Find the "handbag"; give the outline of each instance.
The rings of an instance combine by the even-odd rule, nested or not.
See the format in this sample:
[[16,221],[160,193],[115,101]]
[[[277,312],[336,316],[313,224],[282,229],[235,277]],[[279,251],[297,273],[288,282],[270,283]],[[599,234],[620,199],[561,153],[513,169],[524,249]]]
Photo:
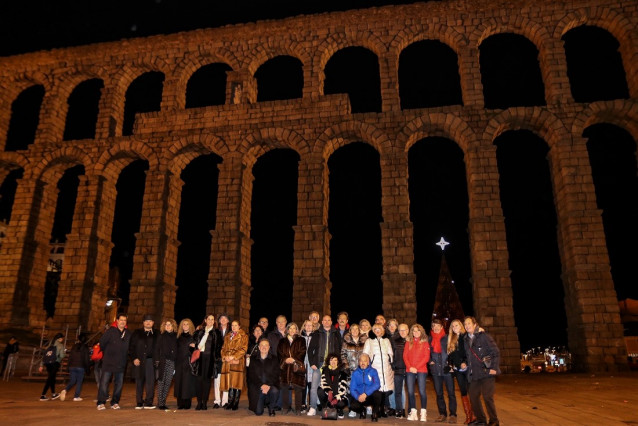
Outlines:
[[191,355],[190,362],[192,364],[196,362],[200,357],[200,353],[201,351],[199,349],[195,349],[192,353]]
[[306,375],[306,369],[305,364],[299,361],[295,360],[293,364],[293,373],[299,375]]
[[321,414],[321,419],[324,420],[337,420],[337,410],[334,408],[330,407],[326,407],[322,409]]

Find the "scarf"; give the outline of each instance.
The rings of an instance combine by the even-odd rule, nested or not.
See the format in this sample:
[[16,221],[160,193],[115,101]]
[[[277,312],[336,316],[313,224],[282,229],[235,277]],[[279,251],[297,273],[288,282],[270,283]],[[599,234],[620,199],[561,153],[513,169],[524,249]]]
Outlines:
[[432,342],[433,351],[436,353],[442,353],[441,339],[445,336],[445,332],[443,328],[439,333],[435,333],[434,331],[431,332]]
[[213,327],[208,328],[207,326],[205,329],[204,335],[200,341],[198,345],[198,349],[202,352],[205,352],[205,346],[209,333],[212,331]]

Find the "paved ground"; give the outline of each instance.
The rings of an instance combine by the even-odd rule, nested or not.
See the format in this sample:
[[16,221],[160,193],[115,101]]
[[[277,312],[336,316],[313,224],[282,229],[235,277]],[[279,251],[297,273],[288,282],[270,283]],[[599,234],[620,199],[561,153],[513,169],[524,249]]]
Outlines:
[[[614,376],[609,374],[554,374],[508,375],[498,377],[496,399],[501,425],[638,425],[638,372],[633,372]],[[94,382],[85,383],[82,402],[64,401],[37,401],[43,384],[28,382],[15,378],[8,382],[0,382],[0,425],[60,424],[117,425],[202,425],[206,424],[225,425],[273,425],[324,424],[318,417],[296,416],[257,417],[247,410],[247,401],[243,397],[238,411],[212,410],[197,412],[193,410],[185,411],[134,410],[134,385],[130,383],[125,384],[120,411],[107,410],[98,412],[95,407],[96,386]],[[432,385],[428,379],[428,414],[432,420],[436,415],[436,403],[433,393]],[[407,424],[407,420],[382,419],[378,424]],[[347,419],[338,421],[353,424],[368,424],[371,420]],[[175,399],[169,398],[169,406],[175,407]],[[460,422],[464,421],[464,415],[459,413]]]

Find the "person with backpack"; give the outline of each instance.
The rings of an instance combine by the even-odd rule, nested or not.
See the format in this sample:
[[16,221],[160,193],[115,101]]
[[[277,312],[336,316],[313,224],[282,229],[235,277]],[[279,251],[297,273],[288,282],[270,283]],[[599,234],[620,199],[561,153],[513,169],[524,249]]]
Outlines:
[[81,394],[82,386],[85,373],[88,374],[90,366],[89,355],[89,350],[86,344],[86,336],[81,334],[77,341],[72,348],[69,354],[68,367],[70,375],[70,379],[68,385],[60,392],[60,400],[64,401],[66,397],[66,393],[74,386],[76,386],[73,402],[77,402],[82,401]]
[[59,398],[60,394],[55,392],[55,386],[57,373],[61,365],[61,362],[65,355],[65,349],[63,343],[64,335],[61,333],[57,333],[45,351],[42,361],[42,364],[39,368],[39,373],[46,369],[48,376],[41,394],[40,401],[48,401],[49,399],[46,395],[48,390],[51,389],[51,401]]

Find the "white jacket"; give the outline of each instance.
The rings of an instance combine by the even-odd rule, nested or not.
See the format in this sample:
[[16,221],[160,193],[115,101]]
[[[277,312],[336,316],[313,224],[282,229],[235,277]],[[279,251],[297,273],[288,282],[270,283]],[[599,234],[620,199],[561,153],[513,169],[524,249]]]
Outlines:
[[389,339],[385,338],[377,338],[373,334],[369,339],[367,339],[364,345],[363,352],[369,356],[371,361],[371,366],[377,370],[381,386],[380,391],[386,392],[390,390],[394,390],[394,374],[391,365],[393,357],[393,350]]

